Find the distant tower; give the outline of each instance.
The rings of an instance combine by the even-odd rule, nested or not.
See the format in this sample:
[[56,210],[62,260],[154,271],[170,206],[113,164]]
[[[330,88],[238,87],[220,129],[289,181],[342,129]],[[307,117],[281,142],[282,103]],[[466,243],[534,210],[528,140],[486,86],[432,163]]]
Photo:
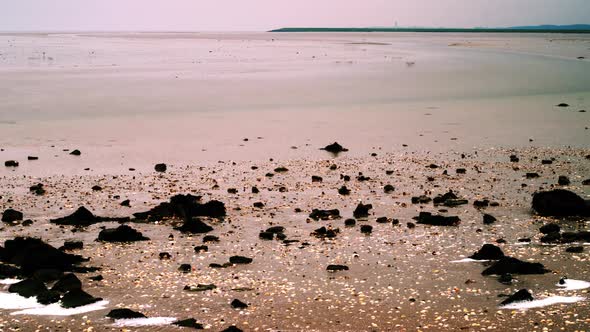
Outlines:
[[398,22],[396,20],[395,22],[395,28],[399,27],[398,26]]

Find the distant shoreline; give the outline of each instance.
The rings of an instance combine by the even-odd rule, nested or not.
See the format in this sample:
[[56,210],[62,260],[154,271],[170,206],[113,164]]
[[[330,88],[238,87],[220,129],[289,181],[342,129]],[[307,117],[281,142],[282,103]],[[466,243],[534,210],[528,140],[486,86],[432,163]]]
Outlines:
[[268,32],[393,32],[411,32],[434,33],[543,33],[576,34],[586,34],[590,33],[590,29],[553,29],[531,28],[327,28],[305,27],[289,27],[272,30]]

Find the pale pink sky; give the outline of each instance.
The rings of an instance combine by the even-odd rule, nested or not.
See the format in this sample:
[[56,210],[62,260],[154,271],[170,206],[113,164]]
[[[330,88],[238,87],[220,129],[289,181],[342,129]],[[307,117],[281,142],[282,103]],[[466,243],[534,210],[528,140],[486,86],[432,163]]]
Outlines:
[[353,27],[378,26],[393,26],[396,20],[400,26],[462,27],[555,24],[590,23],[590,0],[297,0],[84,0],[6,0],[0,2],[0,31],[31,30],[149,30],[216,31],[261,31],[288,26]]

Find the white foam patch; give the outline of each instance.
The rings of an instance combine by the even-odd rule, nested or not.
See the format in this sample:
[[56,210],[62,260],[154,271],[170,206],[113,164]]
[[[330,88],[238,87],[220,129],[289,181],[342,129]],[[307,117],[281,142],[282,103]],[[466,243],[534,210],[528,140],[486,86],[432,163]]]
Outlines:
[[563,290],[569,291],[574,290],[580,290],[588,288],[590,288],[590,282],[583,281],[581,280],[565,279],[565,283],[563,284],[556,284],[556,286],[563,288]]
[[500,309],[516,309],[523,310],[548,306],[556,304],[569,304],[578,302],[583,300],[586,298],[575,296],[570,297],[560,296],[552,296],[547,298],[538,300],[529,301],[525,301],[513,303],[500,307]]
[[0,279],[0,284],[10,285],[15,284],[23,280],[17,279],[2,279],[1,281]]
[[489,260],[477,260],[469,258],[463,258],[463,259],[451,261],[451,263],[460,263],[477,262],[486,262]]
[[112,326],[117,327],[129,327],[152,326],[156,326],[169,325],[178,320],[173,317],[151,317],[149,318],[142,318],[126,319],[122,319],[116,320]]
[[43,305],[39,307],[27,309],[11,313],[11,315],[43,315],[52,316],[67,316],[76,315],[99,310],[106,309],[106,305],[110,302],[104,300],[97,302],[91,304],[74,308],[65,308],[61,307],[59,303],[55,303],[48,305]]
[[37,302],[35,297],[27,298],[21,296],[15,293],[8,293],[0,292],[0,309],[9,309],[7,310],[22,309],[37,308],[43,306]]

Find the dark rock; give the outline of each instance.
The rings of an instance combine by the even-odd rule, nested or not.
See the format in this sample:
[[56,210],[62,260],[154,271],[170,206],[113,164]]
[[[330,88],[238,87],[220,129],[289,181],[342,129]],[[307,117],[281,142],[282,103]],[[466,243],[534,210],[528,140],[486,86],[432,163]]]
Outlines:
[[231,256],[229,260],[230,263],[235,264],[248,264],[252,263],[253,259],[251,258],[246,257],[242,256]]
[[362,182],[371,180],[370,179],[370,177],[367,177],[363,175],[360,175],[356,177],[357,181]]
[[308,216],[312,219],[317,220],[326,220],[337,219],[341,218],[340,213],[338,209],[326,210],[313,209],[311,214]]
[[254,204],[253,202],[253,207],[261,209],[265,206],[264,203],[260,202],[255,202]]
[[17,267],[11,265],[5,264],[0,264],[0,279],[15,278],[19,278],[22,274],[21,270]]
[[529,301],[533,301],[534,300],[531,294],[528,290],[524,289],[521,289],[503,301],[502,300],[501,305],[506,305],[517,302]]
[[395,191],[395,190],[394,186],[393,186],[389,184],[384,186],[384,192],[386,193],[390,193],[394,191]]
[[386,217],[380,217],[376,219],[376,222],[379,223],[388,223],[389,221],[390,220]]
[[29,156],[28,155],[27,160],[32,161],[40,159],[36,156]]
[[184,290],[188,291],[197,292],[205,291],[209,290],[213,290],[217,288],[217,286],[213,284],[199,284],[196,286],[188,286],[188,285],[184,287]]
[[62,251],[67,251],[83,249],[83,242],[81,241],[65,241],[63,246],[58,249]]
[[489,214],[484,214],[483,217],[483,223],[487,225],[492,224],[498,220],[493,216]]
[[254,194],[258,194],[260,192],[258,188],[254,186],[251,188],[251,192]]
[[360,233],[368,234],[372,233],[372,231],[373,227],[369,225],[361,225],[360,231],[362,232]]
[[409,222],[406,224],[408,229],[412,229],[416,227],[416,225],[414,223],[410,222]]
[[182,226],[174,228],[174,229],[179,231],[183,233],[198,234],[206,233],[214,230],[213,229],[213,228],[202,221],[201,219],[197,218],[192,218],[185,220],[185,221]]
[[9,161],[5,161],[5,167],[18,167],[19,165],[20,164],[16,161],[12,160],[7,160]]
[[570,185],[571,182],[567,176],[559,176],[558,181],[558,185],[565,186]]
[[509,285],[512,284],[513,277],[512,276],[510,273],[505,273],[500,276],[499,275],[498,281],[503,284]]
[[[433,199],[433,203],[436,205],[443,204],[448,200],[455,200],[459,197],[455,195],[452,190],[449,190],[448,192],[442,195],[438,195]],[[421,203],[428,203],[431,199],[425,196],[420,196],[418,202]],[[423,197],[428,198],[428,200],[424,199],[420,201],[420,198],[425,198]]]
[[285,167],[277,167],[279,168],[275,168],[274,171],[276,173],[281,173],[286,172],[289,170]]
[[221,268],[227,268],[232,266],[234,265],[228,262],[223,264],[213,263],[209,264],[209,267],[212,268],[220,269]]
[[39,239],[18,237],[12,240],[5,240],[4,249],[0,253],[0,259],[5,262],[20,266],[24,274],[30,276],[37,270],[46,269],[56,269],[62,271],[72,271],[77,264],[86,261],[82,256],[67,254],[45,243]]
[[585,201],[581,197],[570,191],[559,189],[555,190],[535,193],[533,196],[532,207],[539,215],[546,216],[554,216],[558,217],[590,215],[590,209]]
[[202,246],[196,246],[194,247],[194,251],[197,253],[204,252],[208,252],[208,246],[204,245],[200,245]]
[[266,232],[260,232],[259,234],[259,238],[263,240],[273,240],[274,236],[274,233]]
[[81,155],[81,152],[77,149],[76,149],[72,151],[71,150],[70,155],[79,156]]
[[180,320],[172,323],[172,324],[177,326],[190,328],[197,329],[204,329],[203,325],[199,323],[193,318],[189,318],[189,319]]
[[58,269],[50,268],[42,268],[37,270],[33,272],[32,278],[43,282],[49,282],[57,280],[63,277],[64,276],[64,272]]
[[238,299],[234,299],[231,303],[232,308],[240,309],[244,309],[248,307],[248,305],[247,304],[243,302]]
[[61,218],[53,219],[49,222],[60,225],[81,226],[87,226],[98,223],[103,222],[124,222],[130,219],[126,217],[122,218],[116,218],[95,216],[95,215],[83,206],[78,208],[75,212],[70,215]]
[[549,159],[547,160],[542,160],[542,165],[549,165],[553,164],[553,161]]
[[312,234],[312,235],[317,237],[320,238],[335,238],[339,232],[339,229],[329,229],[325,227],[321,227],[321,228],[315,230]]
[[48,291],[47,288],[43,282],[36,279],[26,279],[17,283],[10,285],[8,289],[9,293],[16,293],[23,297],[29,298],[30,297],[34,297],[39,295]]
[[561,234],[558,232],[550,232],[552,233],[548,233],[540,238],[540,242],[545,243],[556,243],[561,241]]
[[160,260],[168,260],[172,258],[171,254],[167,252],[160,252],[158,256]]
[[177,270],[183,273],[190,273],[192,270],[192,268],[190,264],[188,264],[184,263],[186,264],[181,264]]
[[230,326],[222,331],[220,332],[243,332],[242,330],[234,325],[233,325],[231,326]]
[[515,155],[511,155],[510,157],[510,161],[513,162],[519,162],[519,158]]
[[584,252],[584,247],[582,246],[574,246],[572,247],[568,247],[566,250],[566,252],[571,253],[580,253]]
[[531,179],[538,178],[540,177],[538,173],[537,173],[529,172],[531,173],[526,173],[526,175],[525,175],[527,179]]
[[342,186],[342,187],[338,189],[338,193],[341,195],[348,195],[350,194],[350,190],[345,186]]
[[51,289],[53,291],[60,293],[64,293],[75,290],[81,290],[82,288],[82,284],[81,282],[75,275],[70,273],[71,274],[67,274],[60,279],[55,283]]
[[328,265],[326,269],[326,270],[331,272],[342,271],[349,270],[349,267],[345,265]]
[[33,224],[33,220],[29,219],[22,221],[21,225],[26,227],[31,225]]
[[549,223],[544,225],[539,229],[541,233],[546,234],[555,233],[555,232],[559,233],[561,230],[560,226],[558,224],[554,223]]
[[346,219],[344,223],[346,224],[344,225],[348,227],[355,226],[356,222],[356,220],[351,218],[347,219]]
[[369,210],[373,208],[372,204],[363,204],[362,202],[358,204],[356,208],[353,212],[353,216],[358,219],[359,218],[365,218],[369,216]]
[[321,149],[335,154],[342,152],[345,152],[349,150],[345,148],[336,142],[333,143]]
[[20,221],[23,220],[23,213],[13,209],[8,209],[3,212],[3,213],[1,221],[4,222],[8,223],[12,223],[16,221]]
[[506,257],[505,256],[502,250],[498,247],[494,245],[490,244],[484,244],[477,252],[470,256],[469,257],[469,258],[477,260],[498,260],[504,257]]
[[158,163],[160,164],[156,164],[154,168],[156,172],[166,172],[167,168],[167,165],[164,163]]
[[449,207],[454,207],[462,205],[468,204],[468,200],[462,199],[449,199],[445,201],[444,201],[443,205]]
[[569,104],[565,103],[561,103],[555,106],[559,107],[569,107]]
[[578,242],[590,242],[590,232],[588,231],[581,231],[577,232],[566,232],[562,233],[562,238],[561,242],[565,243]]
[[220,218],[226,216],[226,211],[224,203],[214,200],[208,202],[203,204],[199,203],[200,196],[186,195],[176,195],[170,198],[170,202],[164,202],[146,212],[134,213],[134,217],[139,220],[158,221],[166,219],[186,219],[190,217],[204,216],[207,217]]
[[128,319],[141,318],[145,318],[147,317],[143,314],[132,310],[127,308],[123,308],[119,309],[113,309],[105,316],[116,320],[121,319]]
[[587,179],[582,181],[582,185],[590,185],[590,179]]
[[277,234],[279,233],[283,233],[285,230],[286,229],[282,226],[274,226],[267,229],[266,232]]
[[473,204],[474,207],[477,208],[484,208],[489,206],[489,200],[483,199],[485,200],[475,200]]
[[206,235],[208,236],[204,236],[202,240],[204,242],[202,243],[211,242],[220,242],[219,237],[211,235]]
[[102,298],[96,298],[85,292],[81,290],[72,290],[64,295],[61,300],[61,306],[65,308],[73,308],[82,306],[94,303],[102,300]]
[[90,277],[89,279],[93,281],[101,281],[105,278],[101,275],[97,275],[97,276]]
[[312,176],[312,183],[318,182],[322,182],[323,180],[323,178],[319,176]]
[[540,263],[535,263],[525,262],[515,258],[511,257],[505,256],[493,264],[482,272],[483,275],[501,275],[506,273],[515,274],[544,274],[550,272]]
[[412,197],[411,200],[412,204],[426,204],[433,200],[431,198],[424,195],[422,195],[418,197]]
[[130,200],[128,199],[123,201],[119,204],[122,206],[129,207],[130,205]]
[[93,186],[91,189],[94,191],[101,191],[102,189],[102,187],[97,185]]
[[418,224],[424,224],[438,226],[458,226],[460,222],[460,218],[456,216],[451,216],[433,215],[429,212],[420,212],[419,216],[412,218],[416,220]]
[[35,185],[34,185],[29,188],[30,192],[35,193],[35,194],[40,196],[46,193],[46,190],[44,189],[44,185],[40,183],[39,183]]
[[464,174],[466,173],[466,169],[464,168],[458,168],[457,170],[456,168],[456,173],[459,174]]
[[142,233],[134,229],[127,225],[122,225],[116,228],[108,228],[101,231],[98,236],[98,241],[113,242],[128,242],[143,241],[150,239],[142,235]]
[[529,238],[520,238],[519,237],[518,242],[523,243],[530,243],[531,241],[531,239]]
[[52,290],[48,290],[48,291],[42,293],[38,295],[37,296],[37,302],[44,305],[47,305],[59,302],[61,298],[61,294],[58,292]]
[[227,191],[229,194],[237,194],[238,192],[239,191],[235,188],[228,188]]

